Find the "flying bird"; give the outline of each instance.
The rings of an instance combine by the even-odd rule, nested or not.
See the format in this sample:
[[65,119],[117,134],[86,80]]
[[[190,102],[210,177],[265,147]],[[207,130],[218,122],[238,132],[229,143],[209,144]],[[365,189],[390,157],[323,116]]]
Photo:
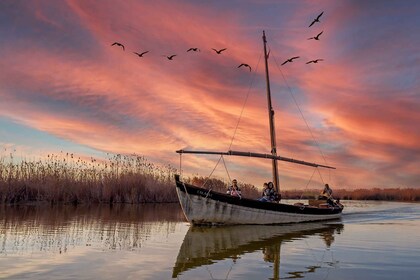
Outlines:
[[192,51],[196,52],[201,50],[197,48],[190,48],[186,51],[188,52]]
[[308,39],[308,40],[312,39],[319,40],[319,37],[323,32],[324,31],[320,32],[317,36],[309,38]]
[[309,61],[305,64],[315,63],[318,63],[319,61],[323,61],[323,59],[317,59]]
[[322,12],[322,13],[318,15],[316,19],[315,18],[309,26],[310,27],[316,22],[321,22],[319,20],[321,16],[322,16],[324,12]]
[[162,55],[165,57],[169,60],[173,60],[174,57],[178,55],[173,54],[175,55],[169,55],[171,56]]
[[281,65],[284,65],[289,62],[293,62],[293,60],[299,58],[299,56],[295,56],[295,57],[290,58],[283,62]]
[[118,42],[114,42],[111,46],[118,45],[116,46],[121,46],[124,51],[125,49],[124,45]]
[[218,54],[220,54],[228,48],[222,48],[224,49],[217,50],[213,48],[211,49],[213,50]]
[[139,56],[140,57],[144,57],[142,56],[150,51],[146,51],[141,53],[136,52],[132,52],[135,54]]
[[237,68],[243,67],[242,66],[250,68],[249,69],[249,71],[251,71],[251,67],[247,64],[244,63],[240,64]]

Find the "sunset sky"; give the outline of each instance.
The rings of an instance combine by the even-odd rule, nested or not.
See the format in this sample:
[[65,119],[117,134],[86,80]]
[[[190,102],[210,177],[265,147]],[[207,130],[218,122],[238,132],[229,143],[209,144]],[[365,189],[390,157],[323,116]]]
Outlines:
[[[270,153],[270,147],[262,40],[262,30],[266,32],[270,52],[269,67],[279,155],[337,167],[333,172],[280,162],[280,185],[285,188],[306,187],[318,187],[325,181],[336,187],[420,187],[420,1],[361,0],[357,1],[256,1],[93,1],[29,1],[1,0],[0,5],[0,143],[3,158],[13,151],[18,157],[37,158],[60,151],[101,158],[107,153],[140,154],[157,164],[179,166],[178,149],[192,149],[222,151],[228,150],[244,104],[244,108],[231,150]],[[230,176],[258,186],[271,179],[270,161],[246,158],[224,157]],[[184,155],[182,161],[185,174],[209,175],[218,160],[218,156],[200,156]],[[221,163],[215,171],[215,177],[228,178]],[[282,66],[283,61],[293,56],[301,57]],[[305,63],[318,57],[325,60],[315,64]],[[322,11],[320,22],[308,27]],[[150,51],[141,58],[132,52]],[[125,52],[120,46],[111,46],[115,41],[125,45]],[[253,70],[237,66],[242,63],[248,63]],[[185,52],[192,47],[200,48],[200,52]],[[320,40],[307,40],[321,32]],[[211,49],[228,49],[218,55]],[[172,61],[163,56],[177,54]]]

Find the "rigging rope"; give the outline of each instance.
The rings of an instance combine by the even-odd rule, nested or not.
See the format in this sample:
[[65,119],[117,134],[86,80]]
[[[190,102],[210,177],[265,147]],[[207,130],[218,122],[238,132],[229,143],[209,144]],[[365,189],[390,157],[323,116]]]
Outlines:
[[[242,107],[236,126],[229,146],[228,150],[230,150],[232,146],[235,137],[240,123],[241,118],[243,114],[245,106],[247,102],[251,89],[253,85],[258,68],[261,60],[262,55],[261,51],[257,64],[255,68],[254,74],[252,77],[251,82],[248,89],[245,100]],[[230,175],[227,168],[226,164],[224,160],[223,155],[221,155],[215,166],[210,174],[202,185],[201,187],[204,187],[214,172],[220,162],[222,159],[227,173],[228,175],[229,181],[231,181]],[[181,165],[181,160],[180,163]]]
[[253,75],[251,81],[250,85],[247,92],[246,97],[241,110],[236,126],[232,137],[231,142],[228,149],[229,150],[231,149],[235,136],[240,123],[241,118],[243,114],[245,106],[247,102],[250,92],[251,89],[253,85],[257,72],[261,60],[262,54],[262,52],[261,52]]
[[[317,168],[318,167],[314,168],[314,170],[307,184],[306,183],[305,192],[307,190],[308,186],[312,179],[315,173],[316,169],[319,169]],[[300,198],[301,199],[302,199],[304,194],[303,191]]]
[[180,153],[180,178],[182,178],[182,153]]
[[319,143],[315,137],[314,136],[305,118],[301,109],[294,96],[293,92],[284,75],[280,67],[275,56],[273,55],[275,63],[282,76],[283,79],[295,104],[296,105],[301,116],[305,123],[307,128],[319,151],[326,165],[327,163],[326,159],[320,147]]
[[204,183],[203,183],[201,187],[203,188],[212,175],[215,170],[220,162],[220,160],[221,160],[223,156],[221,155],[215,166],[210,174],[206,179]]
[[318,171],[318,172],[320,176],[321,180],[323,183],[324,185],[325,183],[321,173],[320,172],[318,168],[315,169]]
[[229,179],[229,183],[230,182],[232,181],[229,173],[223,156],[222,154],[221,158],[222,156],[222,160],[226,171]]

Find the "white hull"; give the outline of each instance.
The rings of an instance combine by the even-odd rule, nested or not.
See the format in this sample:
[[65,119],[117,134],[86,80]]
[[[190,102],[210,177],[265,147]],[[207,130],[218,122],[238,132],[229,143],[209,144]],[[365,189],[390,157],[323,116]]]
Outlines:
[[239,205],[231,204],[196,195],[190,195],[176,188],[181,206],[187,220],[192,224],[274,224],[295,223],[336,219],[341,218],[341,212],[339,213],[328,215],[317,215],[293,213],[267,210],[248,207]]

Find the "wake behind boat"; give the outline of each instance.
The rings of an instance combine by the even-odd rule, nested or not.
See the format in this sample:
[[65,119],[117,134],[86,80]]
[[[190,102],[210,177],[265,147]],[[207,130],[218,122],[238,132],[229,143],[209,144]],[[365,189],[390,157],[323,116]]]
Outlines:
[[[275,202],[265,202],[253,199],[230,195],[206,189],[186,183],[181,180],[179,175],[175,175],[176,185],[176,189],[180,204],[187,220],[192,224],[273,224],[306,222],[340,218],[343,206],[329,195],[327,200],[323,201],[317,201],[306,205],[301,203],[293,205]],[[293,159],[277,155],[276,142],[274,123],[274,111],[272,107],[269,77],[268,66],[268,58],[265,33],[263,31],[263,37],[267,94],[268,110],[270,131],[271,147],[271,154],[266,154],[253,152],[229,151],[225,152],[211,151],[200,151],[178,150],[177,153],[200,154],[227,156],[240,156],[271,159],[272,163],[273,183],[278,194],[279,192],[278,160],[296,164],[321,168],[336,169],[330,166]]]

